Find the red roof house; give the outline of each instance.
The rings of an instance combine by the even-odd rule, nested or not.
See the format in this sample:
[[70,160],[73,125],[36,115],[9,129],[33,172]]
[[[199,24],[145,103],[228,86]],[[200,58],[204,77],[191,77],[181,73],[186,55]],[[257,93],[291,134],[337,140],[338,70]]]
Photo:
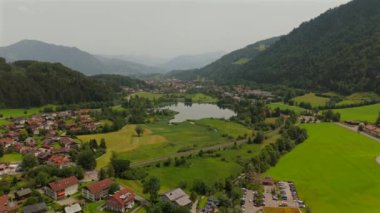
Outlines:
[[77,192],[78,192],[78,186],[79,180],[74,176],[73,176],[53,182],[48,184],[48,185],[45,189],[46,194],[56,200],[62,199],[66,197],[67,196],[74,194]]
[[16,211],[18,207],[17,208],[17,203],[13,202],[10,202],[7,195],[2,195],[4,196],[0,196],[0,211],[1,213],[6,212],[4,213],[12,212],[16,212]]
[[105,179],[100,181],[99,181],[87,186],[82,189],[82,196],[87,199],[92,201],[96,201],[108,196],[109,192],[109,189],[113,182],[111,179]]
[[106,209],[113,210],[111,211],[123,212],[127,211],[129,209],[133,208],[134,204],[135,197],[135,193],[130,190],[126,188],[124,189],[123,189],[111,196],[107,201],[106,205]]

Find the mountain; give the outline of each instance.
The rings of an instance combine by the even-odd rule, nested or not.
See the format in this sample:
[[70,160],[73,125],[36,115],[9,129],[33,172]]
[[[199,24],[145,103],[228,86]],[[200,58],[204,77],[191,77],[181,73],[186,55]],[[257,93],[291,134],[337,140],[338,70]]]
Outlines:
[[[376,91],[380,94],[380,1],[376,0],[355,0],[346,4],[326,12],[311,21],[304,23],[287,35],[283,37],[270,48],[265,51],[253,60],[243,66],[235,76],[239,79],[247,79],[262,83],[283,84],[308,89],[331,90],[343,93],[352,93],[358,91]],[[225,79],[231,77],[226,75]]]
[[141,80],[136,79],[126,76],[111,74],[99,74],[101,75],[96,75],[89,77],[103,83],[104,84],[111,87],[116,91],[121,91],[121,89],[126,87],[131,88],[135,88],[142,89],[151,88],[151,85],[148,84]]
[[155,68],[123,60],[109,58],[107,57],[95,56],[89,53],[74,47],[69,47],[52,44],[34,40],[24,40],[5,47],[0,47],[0,57],[5,57],[8,61],[27,60],[32,60],[48,62],[59,62],[70,68],[81,72],[87,75],[102,74],[119,74],[124,75],[159,72]]
[[226,63],[221,67],[210,65],[198,71],[190,71],[194,75],[179,73],[173,76],[180,76],[193,77],[197,75],[222,82],[230,82],[253,81],[259,83],[280,84],[314,90],[330,90],[345,94],[361,91],[375,91],[380,94],[380,0],[354,0],[346,4],[330,10],[311,20],[303,23],[287,35],[283,36],[275,43],[250,60],[236,61],[245,63],[241,66]]
[[274,43],[279,40],[280,37],[274,37],[269,39],[263,40],[247,46],[244,48],[237,50],[225,55],[219,59],[208,65],[200,69],[186,70],[176,70],[171,72],[166,75],[169,77],[174,77],[179,79],[188,80],[199,78],[218,79],[228,73],[234,74],[236,70],[253,59],[262,52],[268,48]]
[[201,68],[207,65],[208,64],[213,62],[223,56],[225,54],[222,52],[213,52],[209,53],[205,53],[196,55],[184,55],[178,56],[168,61],[160,66],[161,67],[169,71],[176,70],[184,70]]
[[114,92],[111,87],[98,81],[86,76],[79,72],[71,70],[59,63],[54,63],[31,61],[18,61],[11,63],[6,63],[5,59],[0,58],[0,107],[25,107],[38,106],[46,104],[68,104],[86,102],[108,101],[112,100]]

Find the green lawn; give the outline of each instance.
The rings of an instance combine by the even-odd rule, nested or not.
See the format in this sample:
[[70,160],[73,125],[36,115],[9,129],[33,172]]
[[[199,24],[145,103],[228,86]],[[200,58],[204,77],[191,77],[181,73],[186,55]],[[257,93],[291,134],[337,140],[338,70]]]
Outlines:
[[104,204],[105,204],[105,201],[103,200],[99,201],[90,203],[86,203],[84,209],[83,208],[84,213],[99,213],[103,211],[98,211],[97,209]]
[[368,101],[380,101],[380,96],[373,92],[363,92],[359,93],[355,93],[351,95],[344,98],[344,100],[336,104],[339,106],[341,106],[353,104],[359,104]]
[[282,110],[291,110],[298,114],[306,110],[297,106],[292,106],[284,103],[278,102],[275,103],[272,103],[268,104],[268,106],[270,109],[274,109],[278,108]]
[[197,93],[193,94],[189,94],[185,96],[188,97],[192,99],[192,102],[201,103],[215,103],[219,100],[218,99],[204,94],[202,93]]
[[160,94],[148,92],[140,92],[132,94],[132,96],[137,96],[148,99],[152,100],[156,99],[156,100],[163,96],[164,96],[164,94]]
[[109,161],[113,151],[116,152],[118,157],[123,159],[127,159],[135,162],[167,156],[176,153],[180,150],[187,149],[191,149],[213,145],[220,143],[224,143],[230,141],[226,138],[223,138],[220,133],[206,127],[189,122],[184,122],[179,124],[173,125],[168,124],[169,117],[155,123],[143,125],[144,129],[144,133],[141,137],[137,137],[135,130],[136,125],[128,125],[116,132],[102,134],[84,135],[78,137],[81,141],[85,142],[95,138],[98,142],[103,137],[106,141],[108,151],[97,160],[98,165],[97,166],[98,169],[107,165]]
[[4,118],[5,117],[28,117],[34,114],[38,114],[39,113],[46,107],[53,107],[56,105],[46,105],[46,106],[30,108],[28,109],[15,109],[17,108],[11,109],[0,109],[0,114],[2,114]]
[[379,114],[380,110],[380,103],[376,104],[358,107],[339,109],[334,110],[335,112],[339,112],[341,115],[341,120],[348,120],[363,121],[367,121],[373,123],[375,122]]
[[236,138],[239,136],[245,136],[243,135],[251,136],[253,133],[253,131],[242,125],[237,123],[219,119],[205,118],[207,119],[203,119],[195,121],[196,124],[206,126],[206,127],[214,129],[216,131],[220,132],[220,134],[224,134],[234,137],[232,138]]
[[380,156],[380,143],[341,127],[331,123],[322,123],[320,124],[309,124],[303,125],[308,131],[309,137],[304,143],[296,147],[293,151],[281,158],[278,164],[265,173],[266,176],[272,176],[278,180],[289,180],[294,181],[301,199],[305,201],[315,213],[324,212],[379,212],[380,204],[380,166],[375,160],[376,156]]
[[4,154],[4,156],[0,158],[0,163],[18,162],[21,162],[22,160],[22,155],[18,153],[13,153],[9,154]]
[[299,96],[292,99],[293,100],[298,104],[302,102],[306,103],[310,103],[312,106],[313,107],[317,107],[326,105],[326,104],[329,100],[329,98],[321,97],[315,95],[315,93],[309,93],[302,96]]
[[0,126],[3,125],[11,123],[10,122],[6,120],[2,119],[0,119]]

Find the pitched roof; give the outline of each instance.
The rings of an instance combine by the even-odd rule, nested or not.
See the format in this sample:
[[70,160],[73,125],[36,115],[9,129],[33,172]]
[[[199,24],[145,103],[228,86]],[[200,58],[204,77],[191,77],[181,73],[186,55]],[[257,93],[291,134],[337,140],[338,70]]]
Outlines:
[[39,203],[36,204],[30,205],[23,207],[23,212],[26,213],[31,213],[40,212],[46,210],[46,204],[43,202]]
[[99,181],[85,187],[86,188],[93,194],[96,194],[103,191],[104,190],[110,187],[112,184],[113,183],[111,179],[106,179]]
[[135,198],[135,193],[130,190],[126,188],[125,188],[121,190],[113,195],[112,195],[111,199],[113,199],[117,201],[120,205],[125,205],[125,204],[130,202],[134,200]]
[[78,204],[76,204],[69,206],[65,207],[65,213],[74,213],[81,212],[82,210],[81,206],[77,203]]
[[6,212],[11,211],[17,209],[17,204],[14,202],[10,202],[7,195],[2,195],[4,196],[0,196],[0,212]]
[[54,192],[60,191],[78,183],[79,181],[75,176],[71,176],[71,177],[63,179],[50,183],[49,182],[49,186]]
[[23,197],[24,196],[32,193],[32,190],[29,188],[24,188],[26,189],[22,189],[16,192],[17,196],[19,197]]
[[185,206],[191,203],[192,202],[189,197],[182,189],[178,188],[175,189],[164,194],[169,200],[176,203],[181,206]]

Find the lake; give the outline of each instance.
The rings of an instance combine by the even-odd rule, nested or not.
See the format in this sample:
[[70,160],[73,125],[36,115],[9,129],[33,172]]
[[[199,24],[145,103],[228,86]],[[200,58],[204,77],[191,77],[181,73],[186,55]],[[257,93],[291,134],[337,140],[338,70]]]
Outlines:
[[170,123],[176,123],[183,122],[187,120],[197,120],[205,118],[221,118],[228,119],[237,114],[233,111],[229,109],[223,109],[214,104],[204,104],[194,103],[190,106],[180,102],[180,103],[166,107],[164,108],[166,109],[170,109],[170,110],[178,112],[179,113],[175,115],[174,119],[170,120]]

